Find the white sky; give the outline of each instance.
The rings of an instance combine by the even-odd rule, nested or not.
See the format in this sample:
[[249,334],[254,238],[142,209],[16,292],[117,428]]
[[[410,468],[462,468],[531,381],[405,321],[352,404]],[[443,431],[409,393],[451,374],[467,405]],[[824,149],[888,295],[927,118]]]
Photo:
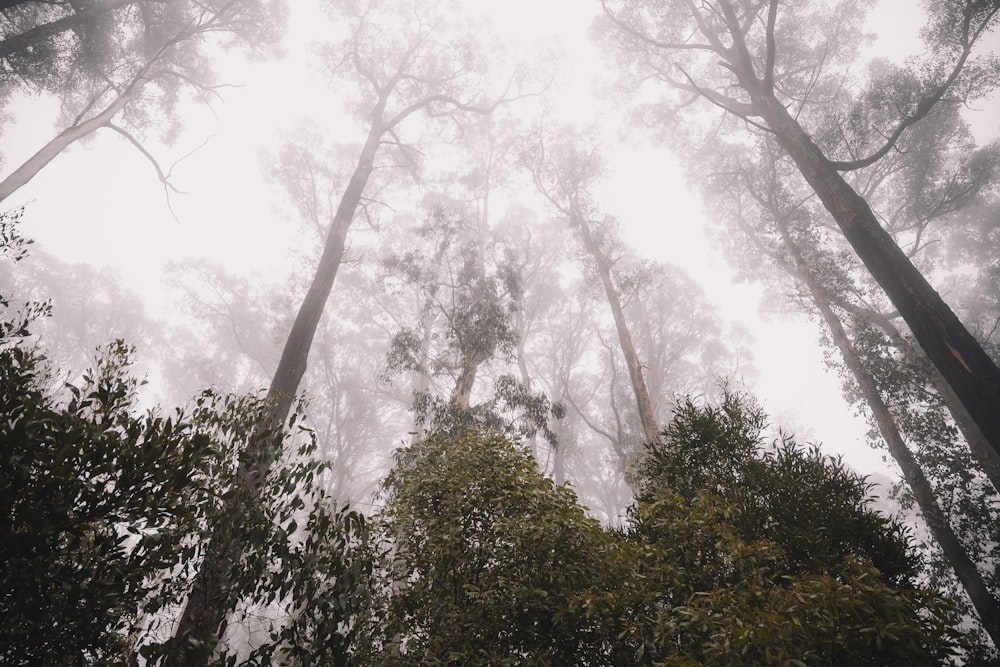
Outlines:
[[[175,169],[175,184],[190,194],[171,197],[177,220],[167,210],[162,187],[145,159],[117,137],[106,132],[61,154],[30,183],[3,204],[10,208],[29,203],[25,232],[48,251],[68,260],[118,267],[133,287],[148,293],[156,310],[164,263],[196,252],[214,259],[225,258],[234,271],[283,272],[295,249],[287,247],[287,211],[279,210],[280,188],[263,180],[258,159],[259,144],[274,142],[278,129],[292,126],[298,105],[321,104],[303,91],[315,92],[303,68],[286,63],[246,70],[246,86],[225,92],[225,103],[215,105],[215,115],[196,111],[191,126],[171,152],[161,147],[157,154],[179,157],[211,136],[206,146]],[[844,453],[850,463],[864,472],[885,471],[882,457],[864,444],[865,424],[842,403],[838,379],[824,371],[816,327],[805,321],[772,321],[759,316],[760,289],[733,283],[721,257],[714,253],[703,232],[706,222],[698,201],[684,186],[682,173],[663,150],[622,148],[614,157],[606,209],[621,218],[627,241],[644,253],[679,264],[695,278],[730,318],[744,322],[757,338],[754,352],[759,378],[753,389],[777,422],[824,442],[825,451]],[[587,30],[598,3],[579,0],[469,0],[467,4],[494,12],[498,30],[530,40],[556,34],[578,67],[562,105],[585,116],[591,108],[589,73],[600,66],[600,57],[587,41]],[[17,121],[0,136],[5,171],[19,164],[51,136],[56,109],[49,100],[23,99],[10,109]],[[873,15],[869,28],[880,36],[876,46],[899,56],[920,49],[916,34],[922,21],[911,0],[884,0]],[[996,100],[975,118],[978,140],[997,136],[1000,119]],[[307,33],[310,23],[306,19],[296,28]]]

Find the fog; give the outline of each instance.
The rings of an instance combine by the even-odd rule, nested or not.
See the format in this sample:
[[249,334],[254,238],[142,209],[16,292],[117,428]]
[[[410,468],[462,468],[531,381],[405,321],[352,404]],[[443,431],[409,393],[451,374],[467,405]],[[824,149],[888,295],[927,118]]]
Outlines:
[[[8,61],[3,86],[2,207],[32,243],[24,260],[0,264],[0,293],[18,302],[50,300],[53,312],[32,327],[52,369],[50,387],[80,382],[115,338],[135,346],[136,410],[190,409],[203,390],[235,395],[257,392],[272,424],[284,424],[302,398],[300,422],[317,442],[306,458],[327,463],[320,485],[334,500],[372,516],[387,506],[384,481],[398,463],[398,447],[419,447],[425,430],[455,435],[469,428],[500,432],[525,445],[544,478],[572,487],[587,515],[605,526],[625,527],[643,484],[639,466],[680,405],[712,406],[737,396],[762,414],[761,447],[793,438],[876,480],[879,508],[900,513],[929,562],[918,581],[962,595],[948,547],[924,524],[911,480],[922,465],[941,507],[996,604],[997,534],[975,528],[997,517],[996,441],[931,351],[908,312],[858,249],[758,99],[724,78],[736,70],[699,57],[704,45],[663,56],[661,44],[692,39],[625,2],[562,0],[544,3],[395,2],[297,2],[273,14],[279,3],[246,3],[264,13],[197,32],[230,10],[204,9],[165,55],[135,55],[97,75],[106,62],[52,66],[46,75]],[[926,14],[901,1],[883,0],[866,17],[855,3],[813,3],[778,19],[779,48],[768,62],[785,76],[770,92],[835,164],[893,245],[955,313],[984,360],[997,351],[997,138],[1000,128],[995,59],[1000,53],[995,21],[979,37],[965,74],[925,119],[915,99],[946,73],[949,51],[932,54],[920,37]],[[118,98],[124,105],[19,183],[15,178],[41,147],[82,127],[85,119]],[[3,8],[5,40],[58,15],[31,1]],[[261,476],[293,454],[278,448],[236,474]],[[967,626],[982,608],[962,601]],[[821,14],[831,22],[829,33],[808,22]],[[746,27],[766,30],[766,10]],[[870,163],[861,160],[887,141],[890,146]]]

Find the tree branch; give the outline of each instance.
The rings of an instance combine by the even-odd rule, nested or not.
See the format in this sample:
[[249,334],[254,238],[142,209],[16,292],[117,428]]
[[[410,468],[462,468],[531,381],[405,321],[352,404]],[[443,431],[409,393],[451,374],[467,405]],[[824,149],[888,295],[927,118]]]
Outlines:
[[892,150],[906,129],[926,117],[959,77],[975,45],[985,28],[1000,9],[1000,5],[995,5],[983,20],[980,26],[970,34],[970,13],[966,12],[963,28],[963,48],[960,56],[945,81],[919,102],[914,112],[902,118],[883,146],[865,158],[851,161],[831,161],[830,166],[839,171],[852,171],[869,166],[882,158]]

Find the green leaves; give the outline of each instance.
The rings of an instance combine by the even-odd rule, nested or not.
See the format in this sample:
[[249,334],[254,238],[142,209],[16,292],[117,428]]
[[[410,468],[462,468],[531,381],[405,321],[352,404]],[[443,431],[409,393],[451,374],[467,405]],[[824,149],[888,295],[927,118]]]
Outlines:
[[380,624],[372,644],[372,663],[451,664],[575,664],[603,653],[600,625],[583,613],[592,591],[609,588],[603,579],[610,570],[601,564],[612,551],[612,537],[584,514],[571,490],[556,486],[538,472],[535,462],[523,448],[496,433],[481,431],[454,438],[432,436],[400,452],[396,470],[385,480],[389,500],[380,525],[394,549],[386,566],[384,588],[372,620]]
[[206,458],[192,447],[192,428],[182,421],[137,415],[134,405],[136,381],[125,374],[131,361],[131,349],[118,341],[102,352],[97,368],[84,376],[82,385],[68,385],[64,399],[48,392],[41,354],[6,328],[0,343],[0,408],[9,418],[0,421],[0,613],[8,620],[0,631],[1,661],[47,663],[64,660],[96,661],[125,653],[125,634],[150,590],[150,580],[160,568],[174,564],[173,541],[162,538],[183,525],[199,493],[194,473]]

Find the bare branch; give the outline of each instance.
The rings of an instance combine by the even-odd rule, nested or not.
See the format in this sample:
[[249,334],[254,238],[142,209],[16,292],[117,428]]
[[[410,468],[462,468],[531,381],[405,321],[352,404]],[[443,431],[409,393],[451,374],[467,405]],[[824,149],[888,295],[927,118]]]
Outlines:
[[128,131],[110,121],[104,125],[122,136],[138,150],[147,160],[153,167],[164,188],[165,197],[168,209],[176,222],[180,222],[172,206],[170,195],[170,190],[179,194],[187,194],[174,186],[170,181],[170,172],[165,173],[154,156]]
[[741,102],[716,92],[699,87],[688,73],[678,66],[680,70],[688,81],[691,88],[713,104],[740,118],[749,124],[767,133],[774,134],[773,130],[748,118],[752,115],[759,115],[754,105]]

